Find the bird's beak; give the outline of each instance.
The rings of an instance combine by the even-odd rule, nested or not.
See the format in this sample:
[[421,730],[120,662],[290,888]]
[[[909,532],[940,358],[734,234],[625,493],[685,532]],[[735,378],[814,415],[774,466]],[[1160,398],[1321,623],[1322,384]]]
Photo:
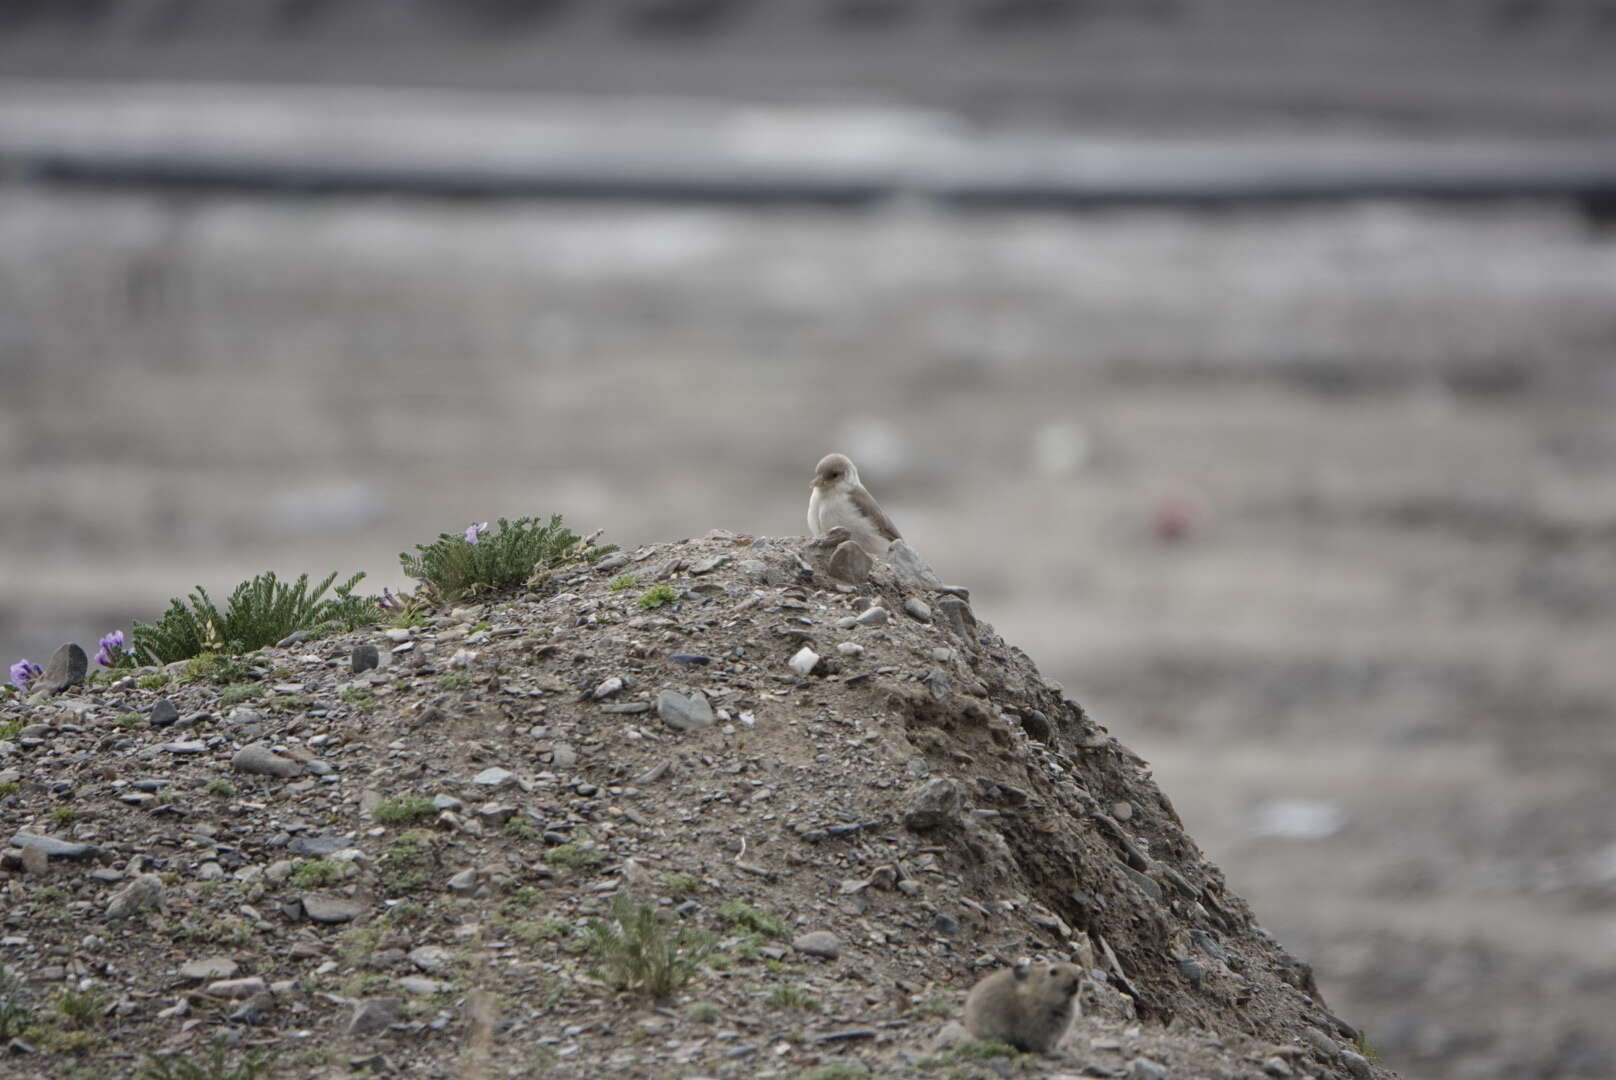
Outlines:
[[820,479],[816,479],[812,481],[810,486],[814,488],[824,487],[826,482]]

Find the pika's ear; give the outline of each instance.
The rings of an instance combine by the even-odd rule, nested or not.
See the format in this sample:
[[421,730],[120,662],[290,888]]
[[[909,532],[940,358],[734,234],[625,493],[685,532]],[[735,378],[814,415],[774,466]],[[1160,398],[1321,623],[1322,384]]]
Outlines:
[[1012,969],[1014,977],[1017,981],[1025,981],[1029,974],[1029,966],[1025,963],[1017,963]]

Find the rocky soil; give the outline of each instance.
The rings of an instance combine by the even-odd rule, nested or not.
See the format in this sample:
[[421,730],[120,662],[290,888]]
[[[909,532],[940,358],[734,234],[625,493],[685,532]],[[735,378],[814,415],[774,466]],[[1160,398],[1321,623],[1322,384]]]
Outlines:
[[[919,588],[884,565],[857,587],[830,579],[823,550],[796,540],[720,534],[616,554],[536,591],[428,613],[424,621],[266,649],[237,664],[175,665],[75,687],[42,702],[0,704],[0,790],[9,847],[0,858],[0,958],[19,975],[34,1024],[6,1048],[9,1076],[134,1076],[147,1051],[199,1054],[211,1039],[277,1051],[277,1076],[344,1076],[355,1066],[412,1076],[815,1076],[1075,1075],[1129,1077],[1389,1076],[1354,1050],[1355,1031],[1322,1001],[1309,970],[1267,935],[1188,835],[1147,767],[952,594]],[[966,989],[984,972],[1025,955],[1074,960],[1088,971],[1082,1011],[1055,1058],[981,1059],[948,1039]],[[669,924],[712,931],[718,944],[687,986],[659,1003],[614,990],[600,977],[581,931],[620,894],[655,904]],[[639,602],[658,583],[676,596],[660,608]]]

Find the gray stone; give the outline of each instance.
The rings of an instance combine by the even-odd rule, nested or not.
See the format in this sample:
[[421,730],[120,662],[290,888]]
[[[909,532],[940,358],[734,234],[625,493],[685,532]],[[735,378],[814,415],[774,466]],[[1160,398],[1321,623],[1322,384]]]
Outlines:
[[431,995],[447,992],[454,988],[452,983],[423,976],[410,975],[396,979],[398,987],[412,994],[423,995]]
[[873,561],[858,543],[848,540],[840,544],[831,555],[828,566],[828,571],[831,576],[846,583],[858,585],[868,582],[873,566]]
[[434,808],[440,811],[457,811],[463,808],[463,802],[452,796],[440,793],[434,796],[433,803]]
[[448,949],[439,946],[425,945],[411,950],[408,955],[409,961],[419,969],[430,974],[446,970],[451,966],[453,958]]
[[347,1020],[347,1034],[352,1035],[371,1035],[377,1031],[384,1031],[399,1020],[399,1010],[404,1006],[404,998],[366,998],[354,1005],[354,1015]]
[[157,749],[164,752],[185,756],[203,754],[209,749],[205,742],[191,740],[193,741],[179,741],[161,744]]
[[510,805],[490,802],[478,806],[475,811],[476,819],[486,827],[497,828],[503,826],[516,812],[516,807]]
[[1141,1057],[1133,1060],[1129,1065],[1128,1080],[1166,1080],[1169,1074],[1166,1067],[1148,1058]]
[[46,855],[55,858],[80,858],[97,853],[98,849],[92,845],[63,840],[50,836],[19,831],[13,835],[10,842],[12,846],[23,848],[34,846],[43,850]]
[[36,843],[24,844],[21,851],[21,862],[26,873],[33,876],[44,876],[48,873],[49,865],[49,856],[44,847]]
[[622,677],[612,676],[599,684],[592,693],[593,700],[602,700],[623,690],[626,684]]
[[929,606],[915,597],[910,597],[905,599],[903,606],[905,613],[922,623],[931,623],[933,616]]
[[958,822],[963,804],[962,795],[958,784],[951,779],[939,778],[929,781],[910,791],[907,797],[907,807],[903,815],[903,825],[913,831],[925,831]]
[[227,957],[216,956],[191,961],[182,966],[179,971],[181,977],[197,981],[234,979],[240,967],[234,960]]
[[799,676],[808,677],[819,665],[821,658],[813,649],[805,645],[788,661],[788,667]]
[[689,572],[693,577],[707,574],[731,561],[731,556],[727,554],[720,554],[697,563],[690,568]]
[[126,918],[146,909],[165,906],[162,881],[157,875],[143,874],[136,877],[113,895],[105,912],[109,919],[116,920]]
[[934,590],[943,587],[943,583],[930,566],[906,541],[901,539],[893,541],[889,546],[886,557],[900,581],[911,586]]
[[1295,1075],[1294,1071],[1285,1059],[1276,1055],[1265,1059],[1262,1063],[1263,1072],[1277,1078],[1288,1078]]
[[921,685],[925,686],[932,697],[938,700],[945,698],[951,693],[951,682],[947,674],[940,669],[933,668],[920,678]]
[[697,692],[688,695],[669,689],[665,689],[658,692],[656,703],[658,716],[665,722],[681,731],[696,731],[710,727],[717,721],[714,712],[705,695]]
[[476,869],[467,869],[453,875],[447,882],[447,888],[452,892],[460,894],[469,894],[475,892],[480,883],[481,875]]
[[361,644],[355,646],[351,654],[351,669],[353,674],[359,674],[369,670],[375,669],[379,666],[380,656],[378,648],[373,644]]
[[313,921],[325,924],[337,924],[351,922],[363,912],[363,906],[356,901],[347,898],[316,894],[304,894],[301,898],[303,913]]
[[293,838],[287,849],[293,855],[315,858],[325,857],[352,846],[352,842],[340,837],[319,835],[302,834]]
[[578,763],[578,753],[575,747],[565,742],[557,742],[552,749],[551,765],[555,768],[565,770],[573,768]]
[[268,986],[260,976],[236,979],[225,979],[210,983],[204,988],[204,992],[212,996],[234,999],[248,998],[268,991]]
[[860,626],[874,626],[885,625],[889,620],[889,614],[885,609],[879,606],[872,606],[855,618],[854,624]]
[[841,943],[837,935],[829,931],[812,931],[800,935],[793,939],[792,946],[798,951],[806,954],[834,960],[840,956]]
[[485,769],[474,776],[471,781],[474,785],[498,789],[505,787],[515,782],[515,775],[509,770],[496,766]]
[[1367,1058],[1353,1051],[1344,1049],[1340,1051],[1340,1058],[1351,1074],[1360,1080],[1368,1080],[1372,1075],[1372,1068]]
[[46,665],[42,675],[32,688],[47,695],[56,694],[70,687],[84,682],[88,669],[88,658],[84,650],[75,643],[66,643],[56,651]]
[[231,761],[232,770],[246,773],[275,776],[285,778],[295,777],[303,773],[303,766],[299,763],[275,754],[266,743],[253,743],[236,752]]
[[943,621],[959,636],[970,637],[977,626],[976,620],[968,604],[957,596],[944,595],[937,597],[937,606],[942,615]]
[[168,698],[161,698],[152,706],[149,716],[149,721],[152,726],[157,727],[171,726],[179,720],[179,714],[175,705]]
[[630,556],[623,552],[615,552],[602,557],[594,564],[596,571],[604,573],[610,572],[627,565],[630,561]]
[[711,663],[711,657],[702,654],[684,653],[673,653],[668,655],[667,660],[686,666],[704,666]]

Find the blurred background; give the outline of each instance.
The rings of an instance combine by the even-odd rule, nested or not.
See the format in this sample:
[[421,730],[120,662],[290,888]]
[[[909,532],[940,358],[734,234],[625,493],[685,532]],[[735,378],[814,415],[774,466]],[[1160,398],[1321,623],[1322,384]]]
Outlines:
[[994,626],[1152,763],[1192,833],[1391,1065],[1420,1078],[1616,1076],[1616,195],[1616,0],[799,0],[0,0],[0,660],[34,658],[146,617],[199,583],[220,595],[254,572],[369,571],[369,586],[402,585],[396,553],[475,520],[555,512],[626,547],[729,529],[798,535],[816,459],[845,449],[909,538]]

